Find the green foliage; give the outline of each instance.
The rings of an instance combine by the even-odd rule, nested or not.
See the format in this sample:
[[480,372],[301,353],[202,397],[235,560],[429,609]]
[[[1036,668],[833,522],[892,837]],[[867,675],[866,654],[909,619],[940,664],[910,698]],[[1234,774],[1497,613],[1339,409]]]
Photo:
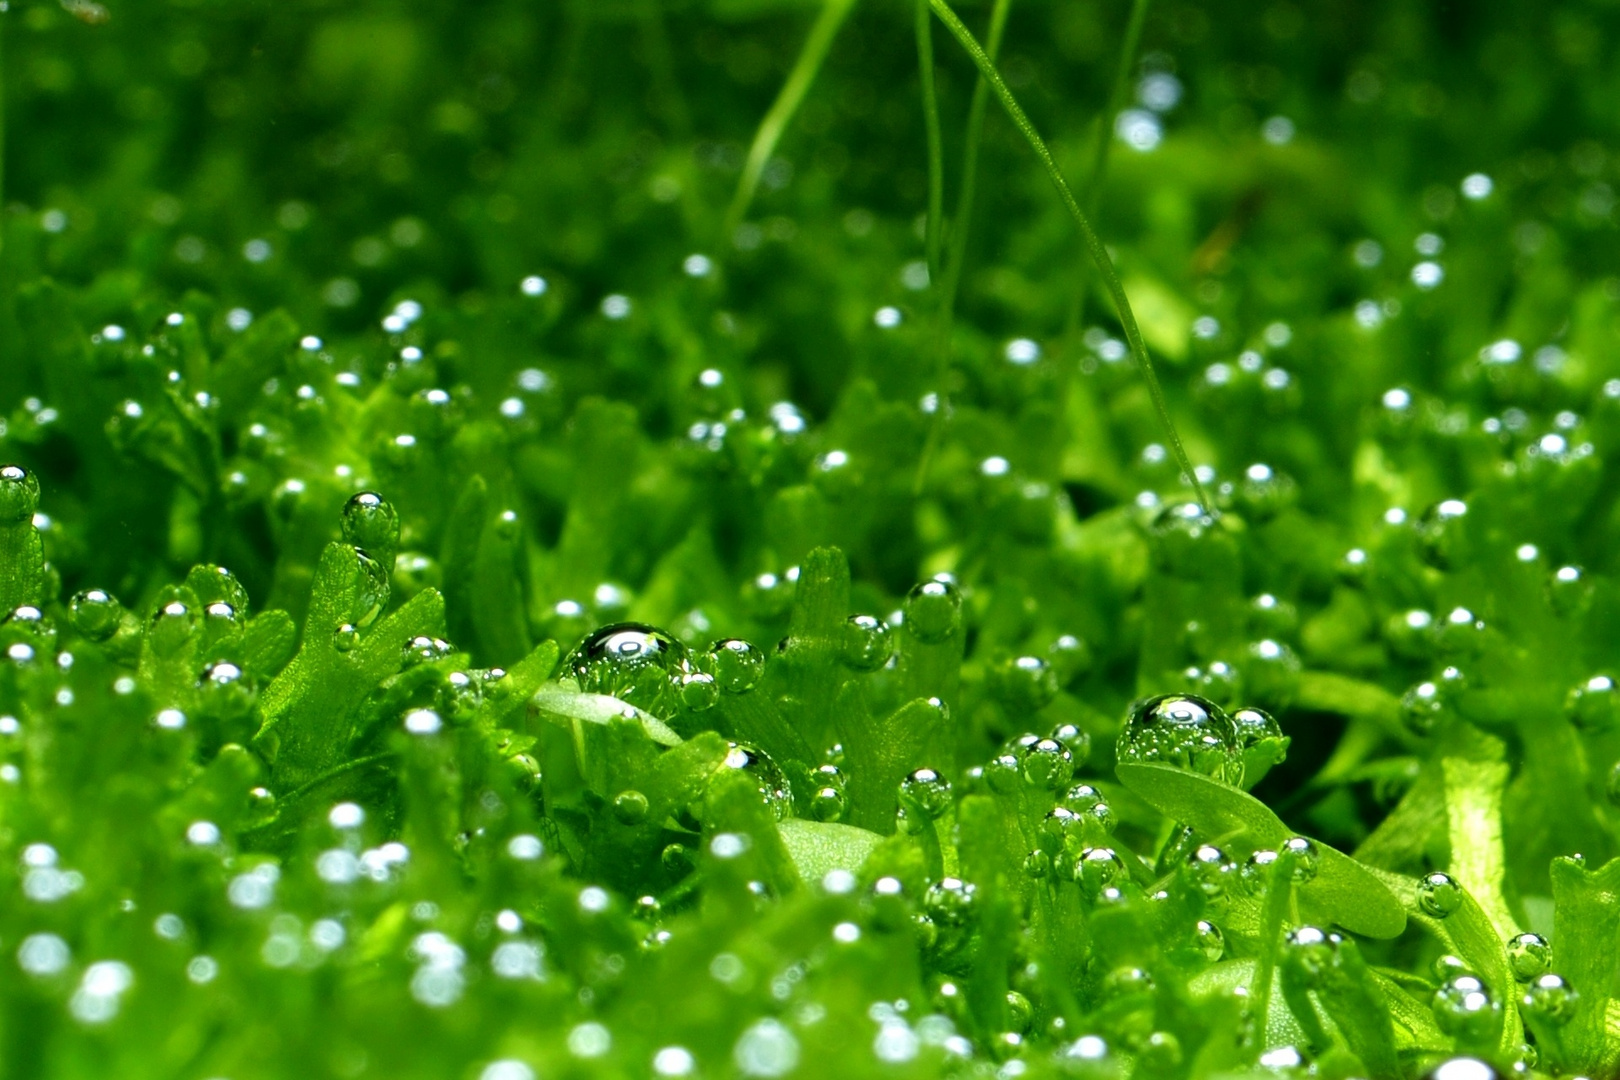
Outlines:
[[1603,5],[1440,7],[1396,3],[744,0],[244,5],[15,1],[0,11],[6,144],[0,250],[0,1054],[4,1077],[1074,1077],[1089,1080],[1620,1076],[1620,281],[1611,51],[1620,23]]

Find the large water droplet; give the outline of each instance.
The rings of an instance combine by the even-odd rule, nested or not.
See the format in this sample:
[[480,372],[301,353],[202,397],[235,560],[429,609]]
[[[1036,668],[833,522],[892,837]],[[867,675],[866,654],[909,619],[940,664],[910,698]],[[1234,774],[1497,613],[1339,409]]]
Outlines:
[[1560,975],[1550,972],[1538,976],[1532,980],[1523,995],[1521,1003],[1527,1015],[1555,1026],[1567,1024],[1574,1014],[1579,1002],[1579,997],[1574,988]]
[[765,661],[764,653],[750,642],[742,639],[733,638],[716,642],[710,649],[711,661],[717,679],[723,690],[732,693],[744,693],[753,689],[758,682],[763,672]]
[[112,595],[101,589],[88,589],[75,594],[70,603],[70,620],[74,629],[88,639],[101,642],[112,636],[119,628],[124,612],[122,604]]
[[1462,889],[1450,875],[1442,871],[1435,871],[1424,876],[1418,883],[1417,896],[1419,907],[1427,914],[1435,918],[1446,918],[1461,907],[1464,895]]
[[758,792],[777,820],[782,820],[790,814],[793,804],[792,792],[787,777],[772,759],[758,748],[743,743],[730,743],[724,762],[725,767],[742,770],[754,780]]
[[1042,709],[1054,699],[1059,688],[1057,675],[1052,665],[1044,658],[1030,655],[1010,658],[997,665],[992,671],[992,688],[998,699],[1010,710],[1021,717]]
[[949,639],[961,626],[962,593],[950,579],[936,578],[914,586],[906,598],[904,608],[904,627],[923,644],[939,644]]
[[924,913],[941,929],[959,929],[967,925],[975,909],[976,887],[953,877],[946,877],[928,888],[923,900]]
[[1566,713],[1576,726],[1587,732],[1599,733],[1611,730],[1620,719],[1620,692],[1616,688],[1615,680],[1610,675],[1596,675],[1584,681],[1571,690],[1566,699]]
[[1508,957],[1516,979],[1522,982],[1527,982],[1549,971],[1551,960],[1551,947],[1545,938],[1536,933],[1527,932],[1516,935],[1507,944]]
[[1194,695],[1172,694],[1148,698],[1133,705],[1120,736],[1117,751],[1120,761],[1167,763],[1229,782],[1241,778],[1242,760],[1238,748],[1236,731],[1230,718],[1214,703]]
[[644,624],[618,623],[602,627],[589,635],[573,650],[565,664],[565,670],[571,671],[584,692],[614,696],[655,714],[666,712],[672,692],[672,679],[681,675],[686,654],[685,646],[664,631]]
[[38,508],[40,489],[37,477],[30,471],[16,465],[0,466],[0,523],[8,524],[26,521],[32,518]]
[[400,526],[398,512],[390,502],[373,492],[365,491],[352,496],[344,506],[342,516],[342,533],[344,541],[367,552],[391,566],[399,540]]
[[1468,1042],[1476,1042],[1488,1036],[1500,1020],[1501,1004],[1494,1000],[1482,981],[1473,975],[1460,975],[1445,982],[1436,991],[1430,1004],[1437,1023],[1446,1034]]
[[908,821],[913,813],[928,822],[942,817],[951,806],[951,786],[939,773],[930,768],[919,768],[908,775],[899,785],[899,797],[901,813]]
[[840,644],[840,654],[846,664],[858,671],[872,671],[881,668],[888,662],[893,650],[892,638],[887,622],[870,615],[853,615],[847,621],[842,632]]

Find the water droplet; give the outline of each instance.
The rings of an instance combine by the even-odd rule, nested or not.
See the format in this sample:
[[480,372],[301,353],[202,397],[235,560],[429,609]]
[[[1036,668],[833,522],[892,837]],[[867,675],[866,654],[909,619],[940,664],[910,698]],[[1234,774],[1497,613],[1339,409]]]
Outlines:
[[711,662],[721,688],[730,693],[744,693],[753,689],[757,684],[764,670],[765,661],[764,652],[746,640],[734,638],[716,642],[710,649]]
[[1295,884],[1304,884],[1314,880],[1318,872],[1320,861],[1320,852],[1316,844],[1305,837],[1295,836],[1285,841],[1281,847],[1281,853],[1291,855],[1293,859],[1292,878]]
[[1073,723],[1064,723],[1054,728],[1049,737],[1061,744],[1069,751],[1074,767],[1077,768],[1084,764],[1089,756],[1091,745],[1090,735]]
[[1213,963],[1219,961],[1224,954],[1225,946],[1224,935],[1218,926],[1206,920],[1197,920],[1194,930],[1195,943],[1209,962]]
[[1502,1080],[1501,1074],[1491,1065],[1481,1059],[1470,1057],[1455,1057],[1443,1062],[1425,1074],[1421,1080]]
[[1402,718],[1409,730],[1419,735],[1427,735],[1452,715],[1453,711],[1443,683],[1436,680],[1427,680],[1411,687],[1401,698]]
[[700,671],[689,671],[679,677],[679,690],[682,706],[693,711],[703,711],[712,707],[719,698],[719,687],[713,675]]
[[1447,499],[1430,506],[1418,521],[1416,528],[1422,555],[1431,565],[1443,570],[1450,569],[1462,553],[1465,537],[1467,505],[1460,499]]
[[1167,763],[1230,782],[1241,775],[1241,758],[1238,753],[1236,730],[1227,714],[1212,702],[1192,695],[1170,694],[1144,699],[1132,707],[1120,736],[1117,751],[1120,761]]
[[1566,699],[1565,711],[1570,720],[1579,728],[1590,733],[1601,733],[1611,730],[1620,719],[1620,696],[1613,677],[1601,673],[1586,680],[1571,690]]
[[365,491],[352,496],[343,507],[341,527],[344,541],[369,553],[375,558],[392,565],[399,540],[400,526],[398,512],[391,503],[374,492]]
[[919,768],[908,775],[899,785],[900,811],[908,816],[912,812],[929,821],[940,819],[951,807],[951,785],[937,772],[930,768]]
[[976,895],[976,886],[954,877],[946,877],[929,887],[923,898],[923,910],[932,922],[941,929],[959,929],[967,925],[973,914]]
[[613,800],[612,808],[615,817],[624,825],[634,825],[643,822],[649,813],[649,800],[644,793],[633,789],[620,792]]
[[1272,868],[1278,857],[1277,851],[1262,849],[1252,853],[1245,862],[1240,873],[1240,879],[1247,893],[1251,896],[1258,896],[1264,893],[1269,887],[1272,875]]
[[1574,1016],[1580,997],[1561,975],[1549,972],[1535,977],[1523,994],[1521,1003],[1528,1016],[1555,1026],[1563,1026]]
[[1417,896],[1420,909],[1429,916],[1442,919],[1452,914],[1462,906],[1464,895],[1462,889],[1450,875],[1442,871],[1435,871],[1424,876],[1418,883]]
[[1436,1021],[1444,1033],[1467,1042],[1475,1042],[1487,1037],[1499,1023],[1501,1007],[1492,997],[1482,981],[1473,975],[1460,975],[1446,981],[1435,992],[1431,1004]]
[[446,659],[453,654],[453,646],[448,642],[435,637],[418,636],[409,640],[404,647],[407,664],[412,666]]
[[1019,740],[1014,752],[1020,760],[1020,768],[1024,781],[1031,786],[1046,790],[1056,790],[1068,784],[1073,775],[1074,763],[1069,750],[1062,744],[1050,738],[1040,739],[1033,736],[1025,736]]
[[1528,982],[1548,972],[1551,961],[1551,947],[1545,938],[1532,931],[1515,935],[1507,944],[1508,957],[1516,979],[1521,982]]
[[438,588],[442,586],[443,578],[442,570],[437,561],[422,552],[400,552],[395,557],[393,569],[393,583],[407,600],[428,587]]
[[992,688],[998,699],[1015,714],[1028,714],[1042,709],[1054,699],[1059,689],[1057,674],[1053,667],[1046,659],[1036,656],[1020,656],[1005,660],[993,669]]
[[1217,846],[1205,844],[1197,847],[1189,854],[1186,866],[1188,875],[1198,890],[1210,901],[1218,900],[1226,896],[1230,885],[1236,876],[1237,868]]
[[825,784],[815,790],[811,797],[810,806],[811,815],[816,821],[831,822],[840,822],[848,812],[848,799],[842,785]]
[[782,820],[790,814],[793,804],[793,796],[787,777],[771,758],[758,748],[743,743],[730,743],[724,762],[725,767],[743,770],[752,777],[756,784],[756,789],[777,820]]
[[1064,634],[1055,639],[1048,650],[1048,658],[1054,674],[1060,686],[1066,686],[1091,669],[1094,660],[1091,648],[1084,640],[1073,634]]
[[905,601],[903,625],[910,634],[923,644],[942,644],[960,629],[962,618],[962,594],[953,581],[937,578],[912,587]]
[[841,656],[845,664],[858,671],[873,671],[883,667],[889,660],[893,650],[892,636],[886,622],[870,615],[852,615],[843,628],[840,645]]
[[1089,898],[1095,900],[1104,889],[1114,886],[1127,878],[1128,872],[1123,860],[1113,849],[1106,847],[1090,847],[1083,850],[1075,864],[1073,877],[1081,886],[1082,892]]
[[70,603],[70,620],[74,630],[92,641],[103,641],[112,636],[119,628],[124,612],[122,604],[112,595],[101,589],[88,589],[75,594]]
[[346,653],[352,650],[359,640],[359,632],[355,626],[346,622],[333,631],[333,648],[340,653]]
[[32,472],[16,465],[0,466],[0,523],[16,523],[30,520],[37,511],[40,494],[39,480]]
[[1022,868],[1027,877],[1038,880],[1046,878],[1050,872],[1052,860],[1045,850],[1035,849],[1026,856]]
[[666,713],[672,688],[671,681],[682,670],[686,656],[685,646],[668,634],[652,626],[633,623],[615,623],[601,628],[588,635],[573,651],[563,666],[574,674],[582,690],[615,697],[654,713]]
[[1190,668],[1186,674],[1194,691],[1224,708],[1239,698],[1241,687],[1241,677],[1238,671],[1225,661],[1215,660],[1204,669]]

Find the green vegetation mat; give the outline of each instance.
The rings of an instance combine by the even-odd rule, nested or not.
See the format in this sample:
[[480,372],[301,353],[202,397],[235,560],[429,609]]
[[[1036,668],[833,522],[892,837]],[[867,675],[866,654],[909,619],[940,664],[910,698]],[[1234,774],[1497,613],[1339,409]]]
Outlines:
[[1185,1078],[1620,1077],[1620,11],[1612,1],[1462,5],[1393,0],[352,0],[10,0],[0,4],[0,1077],[16,1078],[552,1080],[556,1078]]

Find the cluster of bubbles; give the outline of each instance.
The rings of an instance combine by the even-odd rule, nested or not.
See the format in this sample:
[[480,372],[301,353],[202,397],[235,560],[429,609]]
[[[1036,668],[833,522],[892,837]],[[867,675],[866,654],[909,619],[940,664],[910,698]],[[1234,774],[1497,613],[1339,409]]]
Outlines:
[[1168,764],[1238,786],[1244,779],[1248,756],[1262,753],[1268,761],[1281,761],[1289,741],[1273,717],[1259,708],[1245,707],[1229,713],[1207,698],[1189,694],[1165,694],[1142,699],[1132,706],[1118,740],[1117,755],[1121,762]]

